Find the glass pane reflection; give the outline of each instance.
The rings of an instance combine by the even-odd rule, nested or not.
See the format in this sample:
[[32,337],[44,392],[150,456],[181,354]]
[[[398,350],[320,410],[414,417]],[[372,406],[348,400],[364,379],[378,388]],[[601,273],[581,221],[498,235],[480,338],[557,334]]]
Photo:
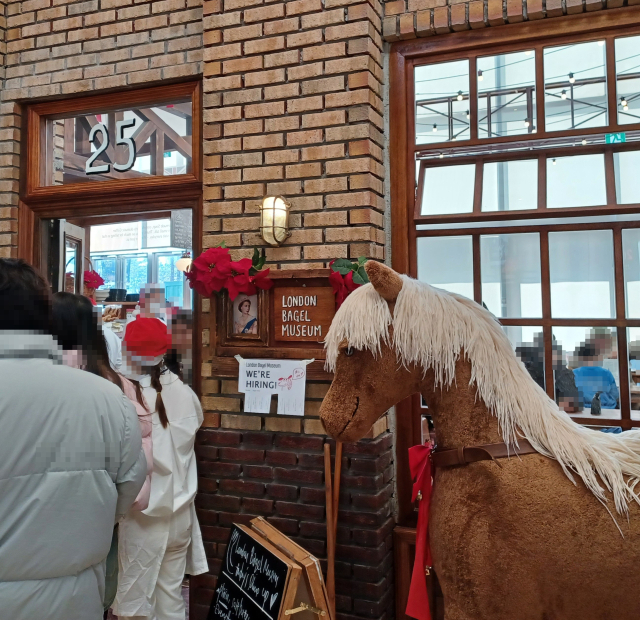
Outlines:
[[553,318],[615,318],[615,301],[613,239],[612,230],[596,230],[591,231],[549,232],[549,245],[551,308]]
[[469,139],[469,60],[456,61],[415,67],[416,129],[416,143],[421,144]]
[[[418,279],[439,288],[466,296],[473,300],[473,259],[472,236],[456,236],[454,237],[421,237],[417,241]],[[447,256],[447,260],[442,259]]]
[[640,123],[640,57],[638,53],[640,46],[640,36],[619,38],[615,40],[616,73],[617,87],[617,116],[619,124]]
[[591,154],[547,159],[547,208],[571,208],[603,205],[607,204],[605,176],[604,154]]
[[424,171],[424,183],[421,210],[421,215],[434,215],[458,213],[471,213],[473,209],[476,164],[457,165],[434,167],[427,167]]
[[614,152],[614,169],[617,204],[633,204],[640,203],[640,175],[637,174],[640,167],[640,151]]
[[538,160],[526,160],[516,161],[492,162],[484,163],[483,170],[482,211],[507,211],[536,209],[538,198]]
[[481,237],[481,257],[482,299],[490,311],[498,318],[542,317],[540,254],[539,233],[518,234],[486,235]]
[[477,58],[478,105],[478,123],[479,137],[483,138],[534,133],[536,124],[535,91],[535,51],[529,50],[515,53]]
[[626,229],[622,231],[623,257],[623,268],[625,287],[626,318],[640,318],[640,229]]
[[606,59],[605,61],[606,47],[605,41],[589,42],[544,49],[545,111],[545,127],[547,131],[557,131],[578,128],[597,127],[607,125]]

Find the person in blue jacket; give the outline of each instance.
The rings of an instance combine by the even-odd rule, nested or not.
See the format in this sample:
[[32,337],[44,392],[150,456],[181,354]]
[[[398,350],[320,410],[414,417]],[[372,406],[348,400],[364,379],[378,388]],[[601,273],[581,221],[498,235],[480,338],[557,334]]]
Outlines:
[[576,357],[582,360],[585,365],[573,369],[575,381],[582,403],[589,408],[596,393],[600,393],[601,409],[618,409],[619,390],[612,372],[598,364],[602,363],[596,349],[592,344],[585,344],[576,351]]

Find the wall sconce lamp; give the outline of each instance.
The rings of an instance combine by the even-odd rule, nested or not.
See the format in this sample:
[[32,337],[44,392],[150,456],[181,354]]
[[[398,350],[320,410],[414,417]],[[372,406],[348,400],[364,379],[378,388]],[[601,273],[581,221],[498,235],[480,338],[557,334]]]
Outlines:
[[177,260],[175,265],[176,269],[182,272],[187,272],[191,266],[192,260],[190,254],[190,252],[185,250],[182,255],[180,259]]
[[281,245],[291,234],[289,231],[289,215],[290,205],[282,196],[267,196],[263,200],[260,210],[260,234],[262,238],[267,244],[277,247]]

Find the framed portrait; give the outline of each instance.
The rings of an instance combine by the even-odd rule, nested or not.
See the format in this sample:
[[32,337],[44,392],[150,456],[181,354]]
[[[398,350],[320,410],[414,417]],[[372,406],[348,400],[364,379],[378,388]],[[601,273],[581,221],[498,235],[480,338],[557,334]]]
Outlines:
[[224,345],[268,345],[268,296],[266,291],[259,291],[253,295],[240,294],[232,301],[226,292],[222,297],[222,313],[223,319],[222,334]]

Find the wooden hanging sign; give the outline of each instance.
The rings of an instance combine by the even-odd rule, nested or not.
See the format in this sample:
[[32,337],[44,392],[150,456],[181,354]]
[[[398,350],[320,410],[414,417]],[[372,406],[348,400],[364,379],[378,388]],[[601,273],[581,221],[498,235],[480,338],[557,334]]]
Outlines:
[[233,526],[211,604],[207,620],[333,620],[329,612],[323,580],[318,560],[270,525],[262,517],[251,521],[252,528],[237,524]]
[[273,290],[274,298],[274,339],[278,341],[299,342],[323,342],[335,313],[335,297],[331,288],[327,287],[278,287]]

